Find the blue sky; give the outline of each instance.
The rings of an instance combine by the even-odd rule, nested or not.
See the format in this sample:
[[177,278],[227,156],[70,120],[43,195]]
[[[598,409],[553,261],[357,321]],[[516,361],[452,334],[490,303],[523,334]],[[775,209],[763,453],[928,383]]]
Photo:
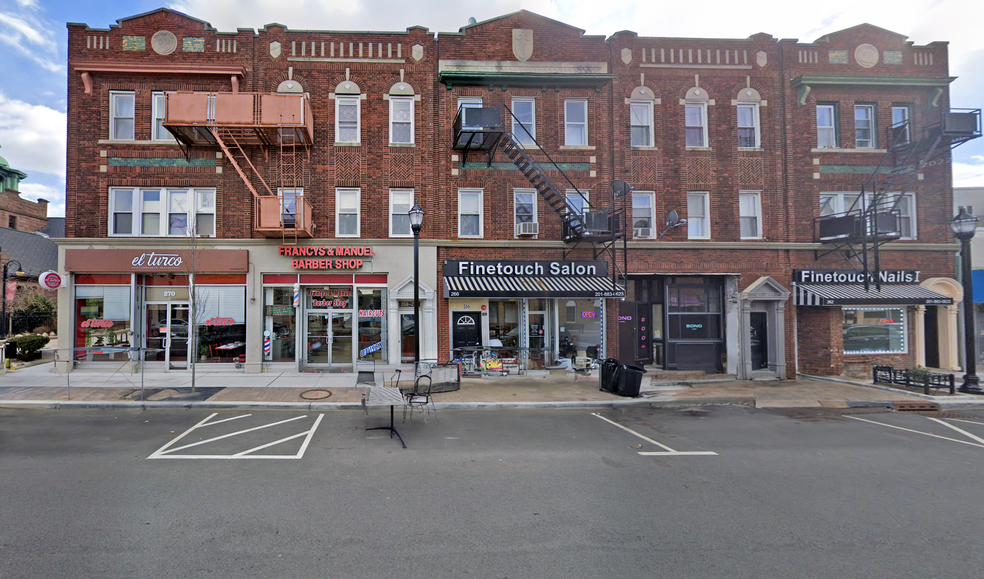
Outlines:
[[[984,18],[984,0],[827,0],[821,3],[792,3],[787,0],[761,0],[756,3],[738,3],[731,0],[704,0],[696,12],[693,4],[660,0],[455,0],[399,0],[178,0],[167,2],[148,0],[0,0],[0,153],[13,167],[29,174],[20,189],[27,199],[48,198],[51,216],[64,215],[66,71],[66,23],[75,22],[106,29],[120,19],[166,6],[206,21],[224,32],[246,27],[256,29],[275,21],[293,29],[356,30],[401,30],[420,24],[435,32],[457,31],[471,16],[481,21],[524,8],[585,30],[589,34],[607,35],[627,29],[647,36],[743,38],[762,31],[777,37],[812,41],[828,33],[867,22],[908,36],[916,44],[948,40],[951,75],[959,77],[951,86],[951,101],[954,108],[984,108],[984,35],[979,31]],[[954,153],[954,186],[984,186],[984,137],[957,148]]]

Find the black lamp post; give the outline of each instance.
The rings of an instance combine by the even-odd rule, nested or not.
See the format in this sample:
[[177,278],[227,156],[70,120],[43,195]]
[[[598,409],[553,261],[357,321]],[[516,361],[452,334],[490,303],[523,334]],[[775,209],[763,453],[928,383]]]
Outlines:
[[419,252],[418,248],[419,236],[424,216],[424,212],[415,201],[413,208],[408,212],[410,224],[414,237],[414,272],[413,276],[414,292],[414,371],[416,376],[420,359],[420,330],[421,324],[419,316]]
[[0,289],[3,293],[0,297],[2,301],[0,320],[2,320],[2,329],[0,329],[0,335],[5,338],[7,337],[8,329],[6,306],[6,286],[9,268],[12,263],[16,263],[17,267],[13,273],[18,277],[23,277],[25,273],[20,262],[16,260],[10,260],[3,265],[2,274],[2,284],[0,284]]
[[984,390],[979,386],[979,379],[976,373],[976,332],[974,316],[972,272],[970,240],[974,237],[979,219],[967,211],[965,207],[961,207],[959,213],[951,221],[951,227],[956,237],[961,243],[961,273],[964,296],[965,373],[959,390],[965,393],[984,394]]

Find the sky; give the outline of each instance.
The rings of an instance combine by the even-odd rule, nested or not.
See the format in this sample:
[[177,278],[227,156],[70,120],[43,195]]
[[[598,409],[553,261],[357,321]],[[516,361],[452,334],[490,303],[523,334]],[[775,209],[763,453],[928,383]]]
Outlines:
[[[761,0],[756,3],[742,3],[731,0],[704,0],[696,13],[690,3],[664,0],[423,0],[179,0],[168,2],[148,0],[0,0],[0,154],[14,168],[29,174],[20,187],[21,195],[28,199],[48,198],[50,216],[64,216],[67,70],[67,22],[105,29],[119,20],[166,6],[207,22],[220,31],[234,32],[237,28],[259,29],[274,22],[296,30],[351,30],[402,31],[419,24],[433,32],[457,32],[472,16],[479,22],[524,9],[585,30],[587,34],[607,36],[629,29],[644,37],[744,38],[763,31],[777,38],[811,42],[829,33],[866,22],[907,36],[917,46],[936,41],[949,41],[950,74],[958,79],[951,84],[951,107],[984,109],[984,0],[829,0],[809,3],[784,0]],[[984,187],[984,136],[954,149],[954,187]]]

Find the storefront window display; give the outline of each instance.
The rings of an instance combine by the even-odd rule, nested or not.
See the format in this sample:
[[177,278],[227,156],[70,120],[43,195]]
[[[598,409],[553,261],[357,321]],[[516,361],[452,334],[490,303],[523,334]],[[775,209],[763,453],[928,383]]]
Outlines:
[[845,354],[906,353],[905,332],[906,334],[905,313],[904,308],[858,308],[854,309],[844,308],[843,339],[843,350]]
[[[75,289],[75,338],[76,358],[95,361],[100,360],[126,360],[129,354],[123,350],[130,347],[131,334],[131,285],[112,286],[97,286],[77,285]],[[102,346],[107,350],[94,350]]]
[[194,302],[197,340],[198,344],[196,350],[200,362],[214,363],[231,362],[238,357],[241,362],[245,354],[246,340],[246,292],[245,287],[236,285],[196,285]]
[[520,344],[519,328],[520,306],[520,300],[516,299],[510,300],[501,300],[491,299],[489,303],[489,322],[490,338],[500,340],[504,348],[518,348]]
[[293,362],[295,358],[296,332],[296,311],[293,305],[293,289],[289,287],[268,287],[264,291],[264,360],[275,362]]
[[384,306],[386,302],[386,290],[382,288],[358,288],[358,323],[359,349],[358,356],[359,360],[373,360],[384,363],[388,360],[387,351],[387,335],[386,312]]
[[601,301],[593,299],[573,299],[560,301],[559,349],[561,357],[587,357],[593,359],[598,359],[601,351],[603,311]]

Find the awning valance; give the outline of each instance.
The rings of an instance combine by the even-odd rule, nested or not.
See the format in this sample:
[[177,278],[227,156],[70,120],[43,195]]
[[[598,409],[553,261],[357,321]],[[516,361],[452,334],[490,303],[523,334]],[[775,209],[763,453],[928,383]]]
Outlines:
[[882,284],[880,292],[874,290],[874,284],[867,293],[861,285],[803,284],[795,286],[795,305],[804,306],[897,305],[952,305],[953,299],[915,284]]
[[538,298],[613,298],[624,297],[625,291],[623,287],[616,285],[611,278],[594,276],[568,277],[473,276],[475,277],[444,277],[445,297]]

